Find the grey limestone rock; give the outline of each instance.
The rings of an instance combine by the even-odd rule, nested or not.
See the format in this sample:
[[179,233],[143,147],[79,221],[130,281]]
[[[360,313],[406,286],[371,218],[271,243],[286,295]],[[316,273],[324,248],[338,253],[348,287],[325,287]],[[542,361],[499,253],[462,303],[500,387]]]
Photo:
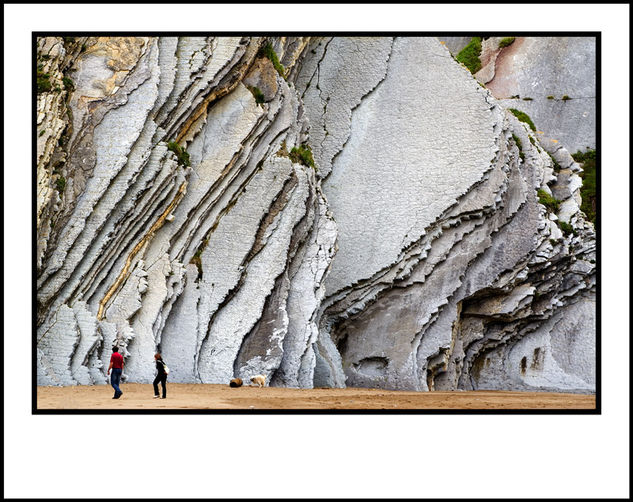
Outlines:
[[[571,152],[596,149],[596,38],[588,37],[516,37],[512,45],[499,49],[499,43],[503,37],[490,37],[483,41],[481,57],[482,69],[475,75],[507,108],[515,108],[528,114],[544,136],[558,140]],[[470,41],[461,37],[440,38],[455,56]]]
[[[419,390],[500,389],[593,392],[595,388],[595,234],[580,210],[581,167],[572,160],[568,143],[551,135],[534,133],[505,109],[506,100],[496,100],[434,37],[162,37],[86,37],[71,41],[51,36],[38,41],[38,56],[54,83],[70,75],[75,86],[39,94],[37,122],[45,131],[37,140],[37,273],[36,360],[38,385],[105,384],[111,348],[116,344],[125,359],[124,381],[149,383],[154,375],[153,353],[160,351],[170,367],[170,382],[227,384],[232,378],[266,374],[267,385],[303,388],[353,386]],[[505,65],[491,38],[486,44],[488,83],[502,82]],[[259,48],[270,42],[283,67],[282,76]],[[539,188],[561,200],[555,211],[539,203]],[[563,40],[559,54],[571,47]]]

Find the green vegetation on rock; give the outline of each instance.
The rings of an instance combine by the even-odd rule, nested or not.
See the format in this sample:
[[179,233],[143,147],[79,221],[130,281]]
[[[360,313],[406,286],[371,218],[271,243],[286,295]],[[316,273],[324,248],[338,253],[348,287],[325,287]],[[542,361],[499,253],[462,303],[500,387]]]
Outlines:
[[590,221],[595,224],[597,207],[596,192],[596,149],[583,152],[579,151],[572,156],[576,162],[581,163],[584,171],[580,175],[582,179],[582,186],[580,190],[581,200],[581,209]]
[[73,90],[74,88],[74,84],[71,78],[64,76],[62,80],[63,83],[65,88],[68,90]]
[[515,41],[515,37],[504,37],[499,43],[499,48],[504,48],[510,45]]
[[37,68],[37,94],[50,91],[52,87],[50,80],[50,75],[47,73],[43,73],[41,69]]
[[557,222],[564,235],[568,235],[572,233],[576,235],[576,232],[574,228],[573,228],[571,224],[558,220]]
[[512,134],[512,137],[517,146],[519,150],[519,155],[522,161],[524,161],[524,154],[522,150],[522,143],[520,139],[514,134]]
[[509,111],[513,113],[520,121],[526,123],[530,127],[532,131],[536,131],[536,128],[534,124],[530,118],[527,114],[521,111],[516,109],[510,108]]
[[549,100],[551,100],[555,99],[553,95],[548,95],[547,98]]
[[561,170],[561,166],[551,154],[552,153],[546,152],[549,156],[553,164],[553,167],[556,172],[560,171]]
[[300,163],[315,170],[316,168],[313,158],[311,150],[309,146],[305,144],[298,147],[293,147],[290,152],[289,157],[292,161],[296,163]]
[[539,189],[537,193],[539,198],[539,202],[550,210],[556,212],[558,211],[560,207],[561,201],[555,198],[543,189]]
[[55,181],[56,188],[59,193],[63,193],[65,189],[66,183],[66,181],[64,177],[62,176]]
[[273,64],[274,67],[281,76],[285,79],[286,77],[286,72],[283,66],[280,62],[276,53],[275,52],[271,43],[267,42],[259,51],[259,55],[267,57]]
[[254,96],[256,103],[260,104],[265,102],[263,101],[265,101],[263,92],[257,87],[255,86],[249,86],[248,88]]
[[174,141],[172,141],[167,144],[169,150],[176,154],[179,164],[185,166],[185,167],[190,166],[190,157],[187,151]]
[[565,101],[572,99],[567,95],[563,95],[563,97],[561,98],[564,102]]
[[460,63],[462,63],[474,74],[481,69],[481,62],[479,57],[481,53],[481,45],[482,37],[472,37],[471,41],[459,52],[456,58]]

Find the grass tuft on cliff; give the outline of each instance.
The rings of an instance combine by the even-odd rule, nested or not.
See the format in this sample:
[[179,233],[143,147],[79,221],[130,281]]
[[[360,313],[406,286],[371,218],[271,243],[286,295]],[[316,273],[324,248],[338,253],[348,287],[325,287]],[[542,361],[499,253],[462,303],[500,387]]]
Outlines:
[[583,152],[579,151],[572,155],[575,161],[582,165],[584,171],[580,175],[582,179],[582,186],[580,191],[581,199],[581,209],[586,215],[588,220],[595,224],[597,207],[596,192],[596,149]]
[[522,150],[522,143],[520,139],[514,134],[512,134],[512,137],[517,146],[519,150],[519,155],[522,161],[525,159],[524,154]]
[[498,47],[500,48],[504,48],[510,45],[515,41],[515,37],[504,37],[499,43]]
[[571,224],[558,220],[557,222],[559,227],[562,231],[565,236],[566,236],[572,233],[575,235],[577,231],[573,228]]
[[536,128],[534,124],[530,118],[526,113],[516,109],[510,108],[509,111],[513,113],[520,121],[526,123],[530,127],[532,131],[536,131]]
[[36,76],[37,92],[39,94],[45,92],[49,92],[52,87],[50,80],[50,76],[48,73],[44,73],[41,68],[38,67]]
[[480,70],[482,65],[480,59],[482,37],[472,37],[471,41],[459,52],[456,58],[459,62],[463,63],[469,70],[473,74]]
[[539,203],[540,203],[550,210],[554,212],[558,211],[560,207],[561,201],[555,198],[543,189],[539,189],[537,193],[539,198]]
[[176,142],[172,141],[167,144],[169,150],[176,154],[179,164],[186,167],[190,166],[190,158],[189,153]]
[[300,163],[308,167],[310,167],[316,171],[316,167],[314,162],[312,153],[309,145],[304,144],[299,147],[293,147],[290,152],[289,157],[292,161],[296,163]]
[[259,55],[267,57],[273,64],[274,67],[281,76],[285,79],[286,75],[285,76],[286,70],[280,62],[276,53],[273,48],[272,44],[268,41],[259,51]]

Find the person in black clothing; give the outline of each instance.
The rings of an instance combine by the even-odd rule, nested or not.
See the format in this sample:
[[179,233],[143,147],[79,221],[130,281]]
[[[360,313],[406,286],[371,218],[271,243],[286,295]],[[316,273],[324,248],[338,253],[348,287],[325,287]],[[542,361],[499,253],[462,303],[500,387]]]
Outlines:
[[164,368],[165,365],[163,361],[160,353],[156,353],[154,357],[156,363],[156,367],[158,372],[153,382],[154,392],[154,398],[160,398],[159,394],[158,383],[160,382],[162,385],[162,398],[165,399],[166,397],[166,385],[167,375]]

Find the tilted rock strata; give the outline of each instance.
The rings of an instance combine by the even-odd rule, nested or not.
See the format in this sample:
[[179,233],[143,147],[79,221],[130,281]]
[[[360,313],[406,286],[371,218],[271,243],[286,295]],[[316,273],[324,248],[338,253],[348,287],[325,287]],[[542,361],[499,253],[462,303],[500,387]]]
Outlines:
[[[309,356],[317,328],[313,317],[322,295],[318,286],[332,258],[336,234],[312,169],[293,163],[279,151],[299,143],[306,127],[299,118],[299,100],[277,73],[277,90],[270,102],[259,105],[241,81],[257,60],[261,39],[141,39],[132,44],[110,41],[120,59],[137,62],[125,80],[112,85],[112,55],[87,50],[73,66],[76,89],[69,101],[71,108],[88,101],[86,94],[94,87],[113,93],[93,107],[78,110],[73,116],[91,126],[74,126],[75,135],[90,136],[83,153],[94,159],[89,176],[78,175],[86,184],[84,191],[59,211],[67,215],[67,224],[50,238],[38,277],[38,353],[40,382],[68,384],[78,381],[60,361],[73,360],[84,328],[74,305],[90,310],[97,337],[87,351],[96,358],[82,360],[86,368],[106,365],[112,343],[118,344],[126,358],[126,376],[133,381],[150,381],[154,370],[148,363],[159,345],[174,371],[171,378],[180,381],[224,381],[226,374],[240,371],[240,365],[270,374],[282,364],[282,355],[300,360]],[[291,302],[295,313],[306,319],[304,336],[282,351],[288,324],[285,304]],[[257,342],[253,329],[264,314],[279,322],[273,336],[279,352],[271,359],[268,339]],[[177,137],[190,153],[191,166],[182,165],[165,144]],[[288,380],[307,379],[295,364],[287,361]],[[75,169],[66,162],[68,189],[73,186]],[[105,100],[119,105],[97,116]],[[89,373],[97,383],[105,381],[102,371]],[[250,340],[248,352],[242,346],[242,338]]]
[[[119,346],[126,360],[125,379],[144,383],[154,379],[153,353],[159,349],[170,366],[170,381],[220,383],[264,373],[269,385],[299,387],[348,385],[417,390],[490,388],[592,391],[595,386],[595,247],[593,229],[580,212],[578,166],[563,147],[540,141],[470,76],[434,38],[394,38],[89,38],[70,41],[52,37],[38,41],[38,51],[47,50],[49,68],[71,77],[75,87],[61,99],[38,98],[38,120],[52,133],[38,143],[37,384],[56,385],[103,383],[112,345]],[[310,144],[318,170],[293,161],[292,148]],[[561,201],[555,211],[540,204],[537,189],[543,189]],[[283,67],[283,76],[259,49],[270,42]],[[66,186],[57,189],[54,171],[63,174]],[[556,220],[572,225],[565,236]],[[562,168],[555,172],[550,154]],[[67,142],[55,142],[66,130]]]

